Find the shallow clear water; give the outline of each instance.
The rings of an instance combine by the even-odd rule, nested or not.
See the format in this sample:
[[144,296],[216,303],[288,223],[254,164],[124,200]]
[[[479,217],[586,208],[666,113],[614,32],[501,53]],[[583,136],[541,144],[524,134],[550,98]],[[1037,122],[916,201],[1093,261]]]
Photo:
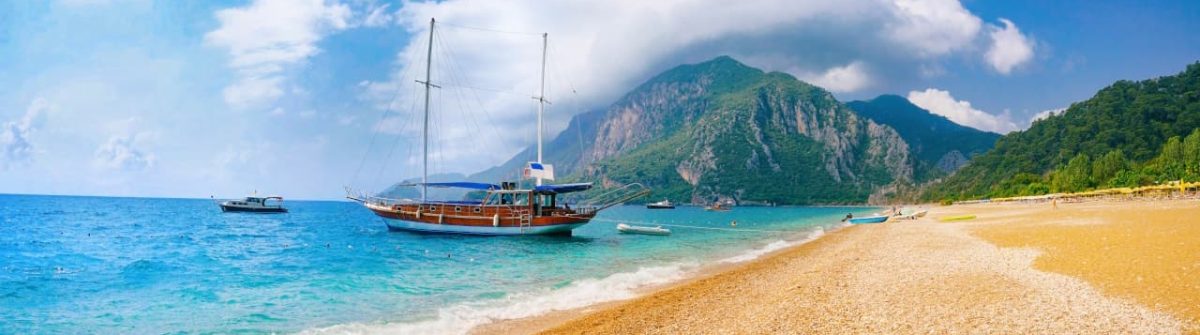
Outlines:
[[[380,220],[356,203],[345,202],[288,201],[289,214],[224,214],[209,200],[0,195],[0,333],[328,332],[424,331],[457,333],[490,319],[535,315],[553,309],[628,297],[639,287],[678,279],[695,271],[698,264],[720,261],[743,261],[770,250],[797,243],[816,231],[838,225],[844,213],[866,214],[873,209],[824,207],[737,208],[730,212],[707,212],[691,206],[672,210],[649,210],[633,205],[603,211],[598,220],[574,231],[574,236],[483,237],[389,232]],[[738,220],[737,231],[674,227],[670,237],[617,234],[614,221],[730,228],[730,220]]]

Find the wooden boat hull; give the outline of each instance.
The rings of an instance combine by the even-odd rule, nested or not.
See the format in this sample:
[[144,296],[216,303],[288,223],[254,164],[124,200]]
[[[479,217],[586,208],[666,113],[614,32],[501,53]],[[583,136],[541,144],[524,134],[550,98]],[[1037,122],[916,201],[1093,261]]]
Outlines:
[[479,226],[429,223],[388,218],[384,219],[389,230],[428,233],[465,234],[470,235],[495,236],[516,235],[545,235],[568,234],[574,229],[584,225],[589,222],[568,223],[544,226],[514,227]]
[[852,224],[869,224],[882,223],[888,220],[888,216],[874,216],[872,217],[868,217],[852,218],[847,221]]
[[400,205],[392,207],[367,203],[367,207],[384,220],[390,230],[408,231],[428,233],[441,233],[497,236],[507,235],[569,234],[572,230],[588,223],[594,215],[579,215],[569,216],[557,215],[528,217],[528,222],[522,222],[521,215],[529,215],[508,207],[457,205],[419,206],[415,205]]

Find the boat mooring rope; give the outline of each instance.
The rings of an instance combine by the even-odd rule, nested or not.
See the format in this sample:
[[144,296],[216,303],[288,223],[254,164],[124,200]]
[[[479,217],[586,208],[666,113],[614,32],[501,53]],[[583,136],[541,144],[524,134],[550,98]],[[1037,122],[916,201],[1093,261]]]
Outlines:
[[685,225],[638,221],[624,220],[617,220],[598,218],[593,218],[592,221],[606,222],[611,223],[623,223],[652,226],[660,226],[684,228],[713,230],[728,231],[753,232],[786,233],[792,233],[795,231],[773,230],[738,228],[731,228],[709,227]]

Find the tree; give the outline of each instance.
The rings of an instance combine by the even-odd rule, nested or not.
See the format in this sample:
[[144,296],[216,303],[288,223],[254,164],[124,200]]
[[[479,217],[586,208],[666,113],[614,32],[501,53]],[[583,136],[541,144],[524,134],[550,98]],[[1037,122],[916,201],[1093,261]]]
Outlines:
[[1179,136],[1170,137],[1162,147],[1159,158],[1161,163],[1165,164],[1182,163],[1184,160],[1184,150],[1182,141]]
[[1200,128],[1196,128],[1183,141],[1182,157],[1183,157],[1187,178],[1193,180],[1200,179]]
[[1159,156],[1157,160],[1162,172],[1159,177],[1166,180],[1177,180],[1183,178],[1185,170],[1184,147],[1180,136],[1174,136],[1169,138],[1162,148]]
[[1091,163],[1090,159],[1086,154],[1080,153],[1070,160],[1062,170],[1055,173],[1051,188],[1058,192],[1077,192],[1085,190],[1091,187]]
[[1124,153],[1119,149],[1115,149],[1110,151],[1106,154],[1094,162],[1092,166],[1091,180],[1096,185],[1105,185],[1119,172],[1127,169],[1127,163]]

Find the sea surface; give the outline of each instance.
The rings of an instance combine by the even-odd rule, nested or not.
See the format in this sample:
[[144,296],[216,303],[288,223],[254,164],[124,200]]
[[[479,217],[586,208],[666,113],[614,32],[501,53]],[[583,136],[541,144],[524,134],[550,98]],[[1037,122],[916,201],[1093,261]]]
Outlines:
[[[840,220],[846,213],[867,214],[876,209],[859,207],[740,207],[728,212],[708,212],[696,207],[652,211],[639,206],[621,206],[604,211],[594,222],[575,230],[573,236],[486,237],[389,232],[379,218],[355,203],[331,201],[287,201],[291,214],[223,214],[210,199],[170,199],[0,195],[0,333],[322,333],[461,333],[492,320],[532,316],[550,311],[633,297],[639,288],[678,280],[696,273],[702,265],[748,261],[771,251],[817,238],[826,230],[841,226]],[[618,234],[614,226],[619,223],[675,225],[669,237]]]

